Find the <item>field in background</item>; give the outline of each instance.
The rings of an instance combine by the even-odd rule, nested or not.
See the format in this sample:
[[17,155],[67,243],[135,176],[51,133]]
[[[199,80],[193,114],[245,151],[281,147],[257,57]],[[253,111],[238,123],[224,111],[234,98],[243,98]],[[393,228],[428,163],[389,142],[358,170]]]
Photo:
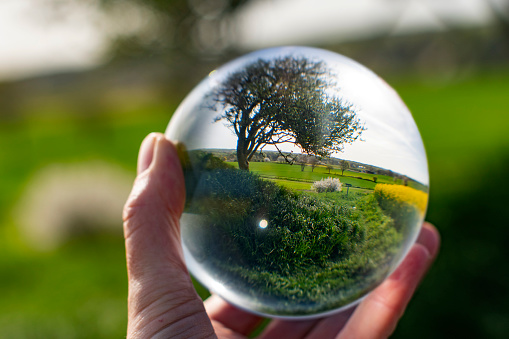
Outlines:
[[[376,183],[403,184],[401,178],[394,181],[392,177],[384,175],[378,175],[362,173],[345,170],[341,176],[342,171],[336,166],[330,171],[323,165],[318,165],[312,170],[311,166],[307,165],[302,172],[300,164],[295,164],[291,165],[286,163],[266,162],[250,162],[250,171],[256,173],[265,178],[276,181],[289,188],[301,190],[310,190],[312,183],[328,177],[337,178],[344,184],[351,184],[353,189],[365,189],[374,190]],[[238,168],[237,162],[230,162],[228,163]]]
[[[428,217],[442,231],[443,243],[440,258],[411,304],[394,337],[449,337],[453,336],[501,338],[509,332],[506,306],[509,298],[502,274],[508,270],[508,264],[497,259],[508,255],[503,242],[508,236],[501,210],[507,201],[507,177],[504,170],[509,158],[508,115],[509,70],[472,75],[451,83],[429,82],[409,78],[391,81],[413,113],[424,140],[430,164],[430,201]],[[76,163],[99,159],[119,165],[134,177],[137,153],[141,139],[151,131],[163,131],[180,98],[171,98],[164,102],[131,110],[125,102],[118,110],[114,108],[91,115],[72,115],[62,111],[57,104],[43,108],[56,114],[33,114],[22,119],[0,120],[0,291],[0,333],[7,338],[108,338],[125,336],[126,318],[126,277],[120,215],[117,235],[84,234],[49,252],[41,253],[28,246],[18,230],[13,212],[30,178],[39,170],[53,163]]]

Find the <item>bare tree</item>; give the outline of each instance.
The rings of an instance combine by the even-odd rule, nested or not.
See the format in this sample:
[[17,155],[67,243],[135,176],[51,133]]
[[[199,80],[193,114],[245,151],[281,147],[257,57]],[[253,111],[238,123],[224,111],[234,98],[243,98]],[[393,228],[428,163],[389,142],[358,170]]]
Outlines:
[[220,112],[215,121],[225,121],[237,136],[237,154],[239,169],[249,170],[249,162],[255,153],[267,145],[273,145],[289,164],[296,160],[281,151],[278,146],[283,143],[294,143],[306,154],[327,157],[333,152],[341,152],[344,144],[354,142],[365,129],[357,117],[350,104],[344,103],[342,99],[329,94],[324,90],[332,84],[331,73],[322,62],[312,61],[302,57],[287,56],[268,60],[260,59],[229,75],[211,94],[212,108]]

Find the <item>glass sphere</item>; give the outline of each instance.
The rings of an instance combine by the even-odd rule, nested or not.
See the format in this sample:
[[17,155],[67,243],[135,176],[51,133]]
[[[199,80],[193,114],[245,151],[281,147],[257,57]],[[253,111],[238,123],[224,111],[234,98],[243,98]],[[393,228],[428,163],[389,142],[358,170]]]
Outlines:
[[318,317],[347,308],[359,301],[383,281],[399,264],[415,241],[425,214],[428,198],[428,173],[426,155],[420,135],[410,112],[393,89],[371,71],[347,57],[321,49],[298,47],[281,47],[254,52],[232,61],[212,72],[187,97],[178,108],[168,126],[166,136],[177,144],[186,182],[186,208],[181,220],[182,240],[186,263],[190,271],[203,285],[229,302],[245,310],[272,317],[293,318]]

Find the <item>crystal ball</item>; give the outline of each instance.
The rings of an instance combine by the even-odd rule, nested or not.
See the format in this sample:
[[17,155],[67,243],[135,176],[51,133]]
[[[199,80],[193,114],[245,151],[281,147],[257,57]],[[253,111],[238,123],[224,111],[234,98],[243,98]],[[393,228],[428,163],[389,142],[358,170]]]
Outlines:
[[181,219],[181,236],[186,263],[191,274],[208,289],[238,307],[264,316],[286,318],[308,318],[324,316],[356,304],[395,270],[417,238],[427,208],[429,179],[426,156],[421,137],[410,112],[394,90],[373,72],[347,57],[325,50],[302,47],[278,47],[254,52],[236,59],[213,71],[188,95],[175,112],[166,131],[166,136],[177,145],[186,183],[186,207]]

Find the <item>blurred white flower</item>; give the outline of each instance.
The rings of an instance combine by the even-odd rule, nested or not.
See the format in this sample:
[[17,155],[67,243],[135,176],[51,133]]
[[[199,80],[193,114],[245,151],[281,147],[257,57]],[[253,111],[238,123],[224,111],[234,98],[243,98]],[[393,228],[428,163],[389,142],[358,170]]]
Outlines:
[[315,181],[312,186],[312,189],[319,193],[327,192],[331,192],[342,191],[342,184],[340,180],[336,178],[333,178],[329,177],[325,179],[321,179],[320,181]]
[[121,234],[122,226],[121,216],[123,205],[128,195],[134,178],[130,172],[118,166],[102,162],[88,162],[69,164],[54,164],[38,171],[28,183],[24,192],[14,210],[14,217],[24,238],[35,248],[41,250],[49,250],[54,249],[73,236],[97,232],[117,232]]

